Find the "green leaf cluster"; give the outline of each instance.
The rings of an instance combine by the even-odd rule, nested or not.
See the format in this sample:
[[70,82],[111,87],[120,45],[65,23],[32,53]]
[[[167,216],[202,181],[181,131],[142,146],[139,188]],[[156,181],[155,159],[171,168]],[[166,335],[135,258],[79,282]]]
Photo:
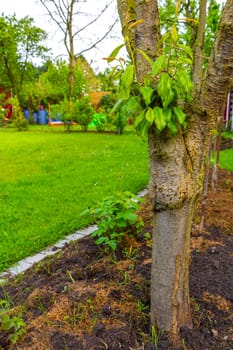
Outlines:
[[95,243],[104,247],[104,249],[108,252],[109,250],[114,252],[122,241],[130,228],[134,227],[136,232],[142,227],[142,221],[138,216],[136,212],[139,208],[139,203],[143,201],[133,194],[129,192],[122,192],[117,194],[114,196],[109,196],[102,202],[98,208],[93,209],[89,209],[82,213],[82,215],[93,215],[98,225],[98,229],[92,233],[92,237],[96,239]]
[[151,65],[151,70],[142,83],[137,83],[135,75],[135,68],[133,64],[128,64],[125,69],[121,74],[119,93],[120,97],[111,112],[117,112],[125,115],[134,119],[134,124],[136,131],[145,138],[151,126],[155,127],[156,131],[160,133],[164,130],[169,131],[173,136],[177,133],[180,127],[186,128],[186,116],[183,110],[184,103],[192,100],[191,93],[193,86],[191,76],[191,69],[193,57],[191,48],[180,42],[177,28],[174,24],[170,31],[164,35],[162,43],[163,48],[160,54],[154,62],[143,50],[138,50],[143,57]]

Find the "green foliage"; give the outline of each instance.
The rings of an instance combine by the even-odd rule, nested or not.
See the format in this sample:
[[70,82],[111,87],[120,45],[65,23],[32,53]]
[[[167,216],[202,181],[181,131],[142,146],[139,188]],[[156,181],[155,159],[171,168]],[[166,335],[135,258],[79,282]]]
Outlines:
[[105,114],[101,113],[96,113],[93,115],[93,119],[91,124],[95,126],[97,131],[99,132],[103,132],[105,129],[107,125],[107,116]]
[[89,96],[85,96],[80,99],[74,102],[74,116],[73,120],[83,127],[81,128],[85,131],[87,131],[88,127],[88,124],[92,121],[94,112],[94,110],[90,102],[90,100]]
[[17,97],[13,97],[8,100],[10,104],[11,104],[13,108],[12,121],[19,131],[27,130],[28,126],[28,124],[24,116],[20,106],[19,101]]
[[[185,70],[186,62],[181,59],[175,70],[174,63],[169,56],[161,55],[152,65],[151,75],[145,80],[143,85],[139,85],[136,89],[132,76],[127,73],[128,85],[124,84],[120,90],[121,98],[115,106],[114,111],[117,110],[118,114],[126,116],[128,120],[132,116],[135,120],[134,125],[138,133],[145,138],[149,129],[153,124],[158,133],[166,129],[174,136],[177,132],[179,127],[186,128],[186,116],[182,109],[184,102],[191,99],[192,82],[190,76]],[[157,81],[156,87],[154,87],[154,81]],[[121,82],[125,76],[124,73]]]
[[130,97],[131,87],[132,84],[134,79],[134,66],[132,65],[128,65],[125,70],[121,77],[120,82],[120,95],[123,100],[127,100]]
[[141,228],[142,222],[135,211],[139,209],[139,204],[142,200],[137,197],[133,194],[129,192],[122,192],[124,193],[119,193],[114,196],[109,196],[102,202],[98,208],[93,209],[89,209],[82,214],[84,215],[88,214],[94,217],[98,224],[98,229],[92,233],[92,238],[97,238],[95,242],[99,245],[103,246],[107,251],[115,251],[121,242],[127,234],[128,230],[133,227],[135,227],[136,232]]
[[123,254],[127,259],[132,260],[136,259],[139,253],[139,250],[137,248],[133,248],[131,245],[129,248],[124,248],[122,251]]
[[34,80],[32,65],[32,59],[35,57],[43,58],[48,51],[42,44],[46,37],[46,33],[41,29],[34,26],[32,18],[26,17],[19,20],[14,16],[7,16],[1,15],[0,20],[0,85],[11,88],[13,93],[18,95],[19,99],[21,99],[22,88],[25,82]]
[[61,116],[61,108],[59,104],[53,104],[49,106],[51,107],[50,108],[49,117],[53,119],[59,119]]
[[62,119],[64,122],[72,121],[73,120],[74,112],[74,104],[72,100],[65,99],[59,104],[61,113]]
[[54,103],[58,103],[65,98],[63,97],[69,96],[69,85],[68,81],[69,73],[69,67],[66,61],[60,59],[55,62],[47,61],[43,68],[45,70],[40,74],[40,78],[37,82],[34,89],[35,93],[41,98],[44,97],[48,97],[50,101]]
[[1,107],[1,104],[0,106],[0,126],[4,125],[5,123],[6,112],[5,108]]
[[9,333],[9,340],[14,344],[15,344],[20,336],[25,333],[25,324],[21,316],[18,315],[14,316],[11,315],[10,305],[8,301],[4,299],[0,299],[0,331],[4,331],[8,333]]
[[[100,103],[100,108],[104,110],[104,111],[108,116],[108,121],[111,125],[115,125],[117,129],[118,134],[122,134],[125,127],[126,126],[131,115],[132,114],[128,108],[130,103],[128,103],[127,107],[125,104],[123,107],[123,101],[122,99],[117,102],[118,98],[118,94],[116,93],[111,93],[111,94],[103,96]],[[118,109],[118,105],[121,105],[122,108]]]
[[[198,26],[199,2],[193,0],[182,2],[178,2],[175,0],[160,0],[159,5],[161,32],[166,33],[171,32],[173,26],[175,25],[177,28],[179,39],[180,44],[183,44],[191,48],[193,48],[196,41]],[[204,51],[206,58],[205,63],[206,67],[208,60],[218,28],[220,18],[221,14],[221,5],[218,1],[214,0],[210,0],[207,4],[208,8],[207,10],[207,14],[205,30]]]
[[156,328],[154,325],[152,325],[151,330],[151,337],[152,343],[153,343],[156,350],[158,349],[159,335],[159,330],[157,329]]
[[[139,49],[136,50],[142,55],[142,59],[146,60],[151,67],[151,71],[147,75],[144,81],[136,82],[135,73],[134,54],[131,55],[132,63],[127,65],[125,69],[121,61],[118,58],[117,73],[120,78],[119,99],[114,108],[114,112],[120,115],[126,111],[129,117],[135,119],[134,124],[137,131],[141,136],[146,137],[150,127],[153,127],[157,133],[166,132],[167,134],[174,135],[180,130],[184,130],[186,126],[186,116],[183,109],[186,102],[190,102],[192,98],[192,91],[193,87],[191,74],[193,65],[193,55],[192,50],[196,39],[198,22],[197,19],[198,10],[196,1],[190,1],[184,4],[173,0],[165,0],[160,2],[161,33],[163,33],[160,50],[154,63],[147,53]],[[207,20],[205,52],[208,55],[212,46],[215,35],[217,31],[220,14],[219,6],[215,0],[211,0]],[[110,60],[113,61],[121,48],[119,45],[110,56]],[[126,33],[125,42],[131,53],[135,49],[129,47],[128,33]],[[124,108],[130,102],[131,108]],[[188,29],[184,32],[184,26]]]
[[116,94],[112,93],[103,96],[100,101],[99,107],[104,110],[104,112],[108,114],[111,111],[117,100],[117,98]]
[[70,131],[71,125],[72,127],[72,122],[74,119],[74,104],[72,100],[71,99],[69,100],[65,98],[59,105],[59,113],[60,111],[62,121],[63,121],[67,131]]
[[142,136],[146,137],[150,127],[153,127],[157,133],[165,132],[171,135],[175,135],[180,130],[185,129],[186,125],[186,116],[183,109],[185,103],[191,101],[192,97],[191,95],[193,87],[191,75],[193,60],[192,50],[189,46],[184,44],[184,41],[179,33],[178,22],[178,18],[180,11],[180,4],[170,0],[166,2],[171,20],[171,25],[167,24],[167,30],[162,38],[161,49],[156,60],[152,60],[147,53],[139,49],[136,50],[142,55],[142,59],[146,60],[152,68],[143,81],[138,82],[135,76],[135,70],[134,61],[121,70],[119,98],[113,109],[114,112],[119,114],[126,113],[128,118],[132,118],[137,132]]
[[[219,27],[219,23],[221,14],[221,4],[219,3],[215,0],[210,0],[209,5],[208,11],[208,15],[206,20],[205,41],[204,51],[207,58],[210,57],[211,50]],[[206,60],[206,66],[207,64],[208,60],[207,62]]]
[[[40,75],[40,79],[38,80],[34,89],[36,94],[41,98],[46,97],[54,103],[58,103],[66,97],[69,99],[69,64],[64,60],[60,59],[53,62],[48,60],[44,66],[43,65],[44,71]],[[77,63],[74,70],[74,96],[80,96],[84,92],[86,92],[88,85],[88,81],[84,73]]]
[[7,115],[7,110],[4,106],[6,103],[6,95],[3,91],[3,93],[0,93],[0,126],[6,125],[5,124],[6,120],[5,119]]

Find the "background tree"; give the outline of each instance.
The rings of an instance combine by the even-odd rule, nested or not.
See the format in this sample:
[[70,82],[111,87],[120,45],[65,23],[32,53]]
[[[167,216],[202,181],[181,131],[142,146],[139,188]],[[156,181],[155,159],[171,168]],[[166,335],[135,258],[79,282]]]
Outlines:
[[2,15],[0,18],[0,58],[1,62],[0,69],[1,74],[0,83],[3,86],[9,89],[20,98],[21,91],[24,83],[34,79],[34,70],[32,62],[33,58],[38,57],[43,57],[49,51],[42,44],[46,37],[46,32],[39,28],[33,25],[33,19],[26,17],[19,20],[14,16],[6,16]]
[[[46,62],[44,66],[40,68],[39,76],[36,81],[29,84],[25,87],[25,94],[27,94],[32,90],[34,91],[34,95],[38,96],[40,99],[45,98],[51,103],[58,103],[64,99],[69,97],[69,64],[63,59],[59,59],[54,62],[50,60]],[[80,97],[84,94],[87,94],[91,91],[101,90],[101,81],[95,74],[91,67],[84,57],[79,56],[75,62],[74,77],[74,81],[73,92],[75,97]]]
[[[139,131],[144,133],[148,130],[150,173],[149,195],[153,205],[154,223],[152,262],[151,297],[151,322],[162,330],[169,333],[175,343],[178,339],[180,326],[192,327],[192,323],[190,311],[189,290],[189,253],[191,226],[194,209],[199,196],[202,191],[206,157],[208,149],[211,131],[226,99],[226,95],[232,86],[233,78],[233,23],[232,19],[233,7],[232,0],[226,1],[223,11],[219,28],[205,74],[199,84],[195,84],[192,90],[192,100],[189,93],[192,87],[187,71],[192,67],[191,48],[184,45],[178,34],[179,6],[181,2],[177,3],[175,15],[171,22],[171,30],[163,35],[161,41],[160,18],[156,0],[144,1],[136,0],[132,3],[136,11],[135,48],[134,46],[137,83],[137,100],[139,113],[135,121],[135,125]],[[121,79],[123,92],[122,96],[127,102],[130,97],[128,92],[132,82],[135,92],[135,84],[133,77],[134,66],[130,65],[126,70]],[[119,6],[119,13],[122,23],[128,20],[129,7]]]
[[[109,7],[113,5],[113,0],[109,1],[106,5],[99,8],[98,13],[93,13],[91,2],[87,7],[88,1],[74,0],[59,1],[53,0],[40,0],[41,3],[45,8],[49,16],[63,34],[64,43],[69,59],[69,81],[70,91],[69,93],[71,97],[74,95],[75,73],[75,69],[76,59],[85,52],[95,48],[112,30],[117,20],[117,18],[113,20],[106,30],[106,32],[100,37],[98,37],[96,32],[90,32],[93,25],[100,22],[103,15]],[[87,35],[92,38],[88,46],[83,47],[83,38]],[[82,16],[86,16],[86,20],[82,21]],[[92,10],[87,13],[87,12],[88,7]],[[78,42],[77,49],[74,45]]]

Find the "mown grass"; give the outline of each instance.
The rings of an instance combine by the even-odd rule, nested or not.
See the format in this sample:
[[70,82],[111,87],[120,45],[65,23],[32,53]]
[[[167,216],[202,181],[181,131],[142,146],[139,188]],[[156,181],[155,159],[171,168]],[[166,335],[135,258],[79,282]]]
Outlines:
[[107,195],[126,190],[136,193],[147,185],[149,176],[147,144],[134,134],[130,133],[120,136],[113,134],[81,133],[66,133],[41,127],[25,132],[19,132],[8,129],[0,129],[0,252],[0,271],[8,267],[21,259],[38,251],[68,234],[91,223],[91,217],[80,217],[79,214],[89,206],[94,207]]
[[222,137],[225,138],[233,138],[233,132],[225,131],[222,133]]
[[220,167],[224,169],[226,169],[232,172],[233,172],[233,149],[227,149],[222,151],[221,150],[220,157]]

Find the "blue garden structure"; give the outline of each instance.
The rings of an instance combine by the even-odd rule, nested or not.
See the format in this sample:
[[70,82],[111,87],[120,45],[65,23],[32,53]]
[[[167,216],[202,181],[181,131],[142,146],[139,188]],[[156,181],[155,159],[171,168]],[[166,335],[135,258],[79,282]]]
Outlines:
[[23,113],[24,113],[24,116],[27,121],[29,121],[30,115],[30,111],[27,109],[25,109]]
[[44,109],[40,109],[37,114],[38,114],[38,123],[42,125],[44,125],[48,123],[48,114],[46,110]]

